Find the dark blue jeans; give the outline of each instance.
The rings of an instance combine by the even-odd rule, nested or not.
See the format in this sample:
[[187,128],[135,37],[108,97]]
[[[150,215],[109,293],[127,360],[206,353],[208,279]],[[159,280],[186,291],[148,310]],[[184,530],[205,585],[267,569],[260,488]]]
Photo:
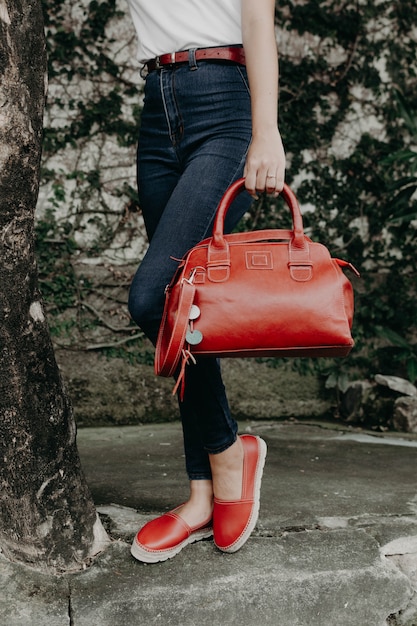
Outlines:
[[[129,309],[132,317],[155,345],[164,305],[164,291],[176,270],[179,261],[189,249],[211,233],[216,208],[226,188],[242,175],[246,156],[251,139],[251,122],[250,99],[245,68],[238,65],[218,62],[201,62],[152,72],[147,76],[138,150],[138,186],[140,203],[150,244],[133,280],[129,297]],[[219,453],[232,445],[237,435],[237,424],[231,415],[221,376],[219,362],[213,358],[200,358],[196,364],[187,366],[184,400],[179,403],[183,427],[187,474],[190,479],[211,479],[208,453]],[[227,215],[225,229],[230,232],[249,207],[252,198],[245,191],[237,198]]]

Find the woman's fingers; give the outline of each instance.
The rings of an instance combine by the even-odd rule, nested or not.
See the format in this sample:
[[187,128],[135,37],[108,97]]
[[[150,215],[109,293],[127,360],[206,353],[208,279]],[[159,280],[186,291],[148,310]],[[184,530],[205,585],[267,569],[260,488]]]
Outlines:
[[284,183],[284,167],[273,165],[269,165],[269,167],[256,168],[247,164],[244,171],[245,182],[245,186],[248,192],[254,197],[265,191],[269,194],[279,194],[282,190]]
[[280,136],[277,130],[275,136],[265,139],[253,139],[248,153],[244,169],[245,185],[247,190],[253,197],[257,197],[258,194],[265,191],[271,194],[279,194],[282,190],[284,184],[285,170],[285,155]]
[[277,173],[277,169],[274,174],[272,174],[268,172],[266,175],[265,185],[265,189],[267,193],[273,193],[281,190],[278,188],[277,190],[277,180],[278,182],[278,186],[279,188],[279,183]]

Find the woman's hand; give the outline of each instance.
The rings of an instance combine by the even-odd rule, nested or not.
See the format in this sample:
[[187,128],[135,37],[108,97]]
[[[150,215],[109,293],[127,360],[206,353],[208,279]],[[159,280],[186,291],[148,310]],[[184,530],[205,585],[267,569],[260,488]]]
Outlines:
[[280,134],[276,124],[269,134],[264,136],[253,136],[247,157],[244,170],[245,184],[247,190],[253,197],[257,197],[258,193],[264,191],[278,195],[282,190],[284,184],[285,172],[285,154]]
[[252,140],[247,157],[244,173],[246,180],[246,188],[251,195],[256,196],[258,192],[278,193],[283,189],[285,169],[285,155],[278,127],[278,59],[275,32],[275,0],[242,0],[242,33],[251,98],[252,118]]

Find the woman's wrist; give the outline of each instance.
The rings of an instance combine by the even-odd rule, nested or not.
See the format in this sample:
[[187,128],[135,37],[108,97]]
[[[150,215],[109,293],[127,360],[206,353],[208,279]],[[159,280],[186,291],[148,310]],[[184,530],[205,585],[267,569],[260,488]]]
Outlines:
[[267,139],[271,137],[271,135],[280,134],[277,121],[273,121],[269,122],[263,122],[259,123],[253,122],[252,125],[252,137],[259,139]]

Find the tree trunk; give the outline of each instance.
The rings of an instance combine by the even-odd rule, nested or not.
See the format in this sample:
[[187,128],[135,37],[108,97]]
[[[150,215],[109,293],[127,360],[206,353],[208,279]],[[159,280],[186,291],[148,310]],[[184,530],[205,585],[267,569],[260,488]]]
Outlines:
[[76,431],[71,408],[55,359],[41,299],[38,289],[36,264],[34,256],[34,212],[38,191],[46,69],[46,58],[42,16],[40,0],[0,0],[0,483],[0,549],[7,558],[44,567],[52,567],[61,570],[79,569],[105,542],[107,537],[98,518],[81,470],[76,444]]

